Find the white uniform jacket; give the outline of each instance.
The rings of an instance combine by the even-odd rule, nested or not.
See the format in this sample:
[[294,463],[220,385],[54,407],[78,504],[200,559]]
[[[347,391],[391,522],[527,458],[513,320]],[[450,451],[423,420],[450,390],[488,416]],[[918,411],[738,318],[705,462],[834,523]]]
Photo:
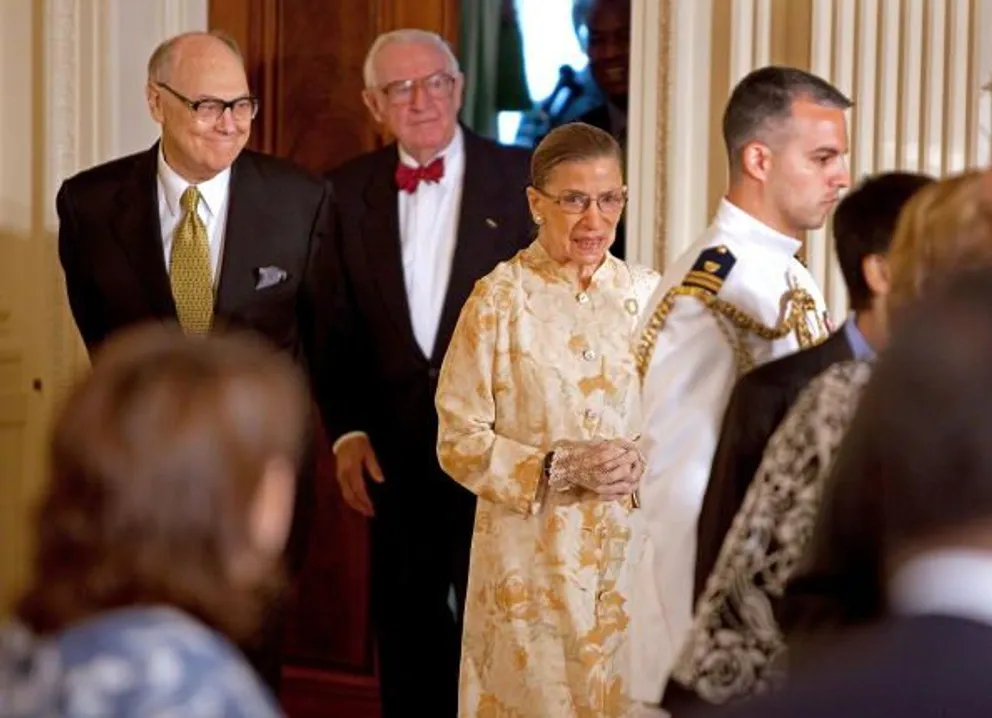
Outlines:
[[692,597],[697,523],[724,412],[735,380],[746,370],[826,338],[829,328],[823,297],[809,272],[795,256],[802,243],[778,232],[723,199],[712,225],[665,273],[645,315],[639,352],[643,382],[643,427],[641,445],[648,467],[640,490],[649,539],[640,562],[632,616],[633,696],[647,703],[658,703],[691,621]]

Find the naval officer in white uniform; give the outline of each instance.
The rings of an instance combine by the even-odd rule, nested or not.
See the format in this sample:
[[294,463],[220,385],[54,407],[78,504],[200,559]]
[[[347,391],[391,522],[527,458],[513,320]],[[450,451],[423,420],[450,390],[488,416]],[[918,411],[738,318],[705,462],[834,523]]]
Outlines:
[[830,328],[822,295],[809,272],[796,257],[805,231],[821,227],[850,179],[847,164],[848,141],[845,112],[852,102],[823,79],[797,69],[769,66],[750,73],[734,89],[724,112],[723,129],[730,170],[729,188],[710,227],[666,272],[652,299],[638,351],[644,391],[642,449],[648,464],[640,495],[648,534],[639,589],[633,608],[634,662],[637,673],[631,678],[637,699],[656,706],[665,694],[664,707],[677,718],[680,689],[674,682],[666,691],[668,677],[690,625],[697,522],[722,419],[734,382],[744,371],[825,338]]

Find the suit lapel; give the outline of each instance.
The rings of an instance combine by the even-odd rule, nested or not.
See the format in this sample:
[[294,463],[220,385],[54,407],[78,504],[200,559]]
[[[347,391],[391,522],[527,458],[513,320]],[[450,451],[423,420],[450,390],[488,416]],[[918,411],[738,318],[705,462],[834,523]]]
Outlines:
[[394,176],[398,155],[394,145],[391,151],[383,152],[380,157],[380,165],[373,170],[364,194],[365,208],[361,231],[369,268],[387,312],[394,326],[404,339],[419,355],[424,356],[413,333],[402,263],[402,255],[397,192]]
[[501,174],[491,162],[486,146],[477,136],[463,128],[465,160],[465,168],[455,250],[432,357],[436,363],[442,360],[464,302],[477,280],[492,270],[498,256],[497,241],[500,236],[499,217],[492,214],[501,204],[497,199],[502,187]]
[[117,210],[113,224],[113,232],[127,257],[155,315],[168,318],[176,318],[176,311],[165,261],[158,205],[157,170],[158,143],[136,159],[132,178],[121,187],[116,196]]
[[266,258],[271,259],[268,244],[270,238],[278,238],[278,227],[270,215],[271,200],[266,196],[264,182],[249,151],[243,151],[232,166],[230,182],[227,219],[224,232],[222,256],[215,306],[215,316],[226,316],[250,301],[255,293],[256,269],[266,265]]

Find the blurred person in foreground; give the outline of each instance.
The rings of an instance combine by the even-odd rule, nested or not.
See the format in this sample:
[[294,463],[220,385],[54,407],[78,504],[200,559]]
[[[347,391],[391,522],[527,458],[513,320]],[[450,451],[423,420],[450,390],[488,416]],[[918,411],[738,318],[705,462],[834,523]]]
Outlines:
[[[789,670],[783,697],[770,703],[760,700],[742,715],[795,715],[800,704],[804,715],[973,715],[988,713],[988,699],[975,700],[987,682],[969,680],[967,664],[981,665],[992,652],[992,641],[982,649],[981,631],[961,630],[962,622],[913,618],[932,613],[977,620],[976,608],[989,600],[982,565],[943,560],[944,554],[980,548],[984,512],[990,512],[983,438],[988,432],[980,400],[992,378],[985,367],[992,357],[987,328],[992,309],[988,271],[992,271],[992,183],[987,175],[971,171],[920,190],[903,211],[889,256],[890,278],[885,298],[886,344],[877,363],[851,362],[836,365],[815,380],[773,437],[743,512],[752,528],[774,523],[769,542],[751,542],[751,550],[743,551],[742,531],[719,561],[769,568],[740,580],[751,615],[749,640],[724,657],[727,666],[741,650],[758,649]],[[755,629],[754,618],[764,592],[779,597],[774,609],[785,640]],[[818,448],[802,453],[804,470],[789,476],[783,457],[802,441]],[[891,616],[849,645],[827,648],[841,634],[874,623],[887,613]],[[960,700],[950,698],[950,685],[961,686]],[[981,272],[966,279],[962,272]]]
[[459,715],[464,718],[511,715],[521,718],[615,718],[632,715],[636,707],[629,698],[628,611],[633,571],[645,533],[638,529],[637,490],[644,463],[633,442],[639,427],[639,383],[632,346],[637,320],[659,277],[652,269],[629,266],[609,253],[626,199],[619,145],[608,133],[580,122],[554,129],[534,150],[528,198],[537,233],[536,241],[480,280],[463,308],[442,367],[436,400],[440,427],[437,448],[441,466],[454,479],[478,496],[462,651]]
[[[815,475],[823,476],[830,465],[831,454],[846,427],[846,422],[823,420],[835,410],[831,394],[810,393],[803,395],[801,407],[791,414],[793,426],[800,416],[808,433],[796,436],[797,441],[781,443],[766,455],[770,439],[808,383],[832,365],[851,360],[873,361],[885,340],[885,301],[890,274],[887,256],[902,209],[920,189],[933,183],[933,178],[914,173],[890,172],[867,178],[840,202],[833,220],[835,244],[853,313],[840,329],[821,344],[768,363],[742,377],[731,396],[700,517],[695,617],[675,679],[706,701],[718,703],[748,695],[764,686],[768,655],[762,650],[775,624],[770,612],[778,597],[779,581],[767,587],[764,581],[772,572],[756,548],[759,544],[773,555],[802,546],[806,534],[794,532],[797,516],[789,511],[796,505],[775,502],[769,487],[816,486]],[[755,475],[764,486],[755,487]]]
[[305,439],[309,400],[303,378],[289,358],[247,336],[185,337],[178,329],[150,325],[126,330],[102,343],[90,374],[76,386],[58,416],[50,444],[50,480],[35,526],[34,578],[17,605],[14,620],[0,630],[0,716],[120,717],[173,715],[188,718],[279,716],[278,705],[235,646],[258,630],[268,603],[278,592],[282,578],[280,558],[289,534],[296,474]]

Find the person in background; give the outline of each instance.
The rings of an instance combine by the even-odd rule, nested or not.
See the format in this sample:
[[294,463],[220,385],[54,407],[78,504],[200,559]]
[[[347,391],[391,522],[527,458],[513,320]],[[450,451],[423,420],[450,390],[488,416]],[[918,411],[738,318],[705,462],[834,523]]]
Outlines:
[[436,401],[440,428],[436,447],[443,470],[478,497],[463,645],[459,715],[463,718],[509,715],[525,718],[596,716],[606,718],[635,715],[628,684],[627,624],[633,564],[639,554],[637,492],[644,461],[633,442],[639,429],[639,382],[631,346],[638,318],[659,277],[653,270],[629,266],[609,254],[626,197],[619,146],[609,134],[587,125],[575,122],[553,130],[535,150],[527,195],[538,232],[535,242],[478,282],[462,311],[442,367]]
[[821,227],[849,180],[846,158],[848,146],[845,112],[851,101],[825,80],[799,69],[771,66],[751,71],[734,88],[723,115],[723,133],[729,161],[729,189],[710,228],[668,269],[646,315],[638,352],[644,383],[644,427],[641,448],[649,464],[641,492],[654,554],[643,566],[632,633],[637,636],[638,695],[643,702],[657,705],[664,691],[666,708],[674,714],[680,686],[666,682],[691,625],[696,525],[723,417],[734,383],[746,371],[825,338],[829,330],[824,300],[811,275],[796,257],[805,231]]
[[406,716],[413,706],[439,718],[455,715],[462,616],[476,497],[444,476],[436,455],[437,419],[434,403],[439,369],[459,313],[476,281],[530,242],[531,228],[524,192],[527,182],[528,150],[498,145],[460,126],[457,119],[462,100],[463,78],[451,49],[437,34],[406,28],[382,35],[373,44],[366,57],[364,100],[373,119],[397,140],[384,148],[353,159],[327,174],[336,191],[334,251],[336,268],[324,278],[337,295],[326,329],[330,350],[316,380],[336,460],[337,480],[347,505],[371,520],[372,619],[377,643],[380,692],[384,718]]
[[50,475],[35,526],[33,579],[15,607],[14,620],[0,628],[0,715],[122,718],[172,715],[190,718],[281,716],[274,699],[235,646],[257,632],[270,599],[278,594],[282,576],[281,555],[290,530],[295,480],[306,441],[309,400],[304,376],[287,356],[251,335],[187,337],[178,329],[152,324],[124,330],[102,343],[89,374],[74,388],[57,417],[49,447]]
[[587,51],[591,74],[604,96],[604,101],[581,115],[577,120],[598,127],[611,134],[624,149],[626,144],[629,86],[631,8],[630,0],[591,0],[586,11]]
[[[577,31],[584,29],[586,34],[579,33],[579,39],[589,60],[588,69],[579,75],[583,80],[574,83],[570,104],[551,117],[550,129],[575,121],[591,125],[609,133],[619,142],[624,163],[626,163],[630,56],[631,0],[575,0],[573,13]],[[616,239],[610,253],[623,260],[626,254],[625,220],[622,216],[617,228]],[[572,73],[563,76],[555,92],[562,89],[566,77],[574,79],[575,71],[566,65],[561,71]],[[537,137],[536,146],[546,134]]]
[[[59,226],[58,247],[71,313],[91,356],[115,332],[146,321],[179,322],[187,333],[199,334],[220,328],[247,329],[261,335],[312,371],[323,366],[316,330],[327,323],[320,313],[330,303],[319,295],[327,282],[319,268],[318,251],[329,226],[331,197],[328,185],[286,161],[245,149],[259,105],[248,85],[243,58],[235,42],[221,33],[191,32],[164,40],[150,55],[145,91],[149,112],[161,129],[161,137],[150,149],[94,167],[65,180],[56,199]],[[277,603],[257,636],[248,638],[252,663],[276,692],[281,678],[283,628],[288,602]],[[301,463],[293,530],[286,552],[287,566],[295,576],[303,567],[315,500],[315,458]]]

